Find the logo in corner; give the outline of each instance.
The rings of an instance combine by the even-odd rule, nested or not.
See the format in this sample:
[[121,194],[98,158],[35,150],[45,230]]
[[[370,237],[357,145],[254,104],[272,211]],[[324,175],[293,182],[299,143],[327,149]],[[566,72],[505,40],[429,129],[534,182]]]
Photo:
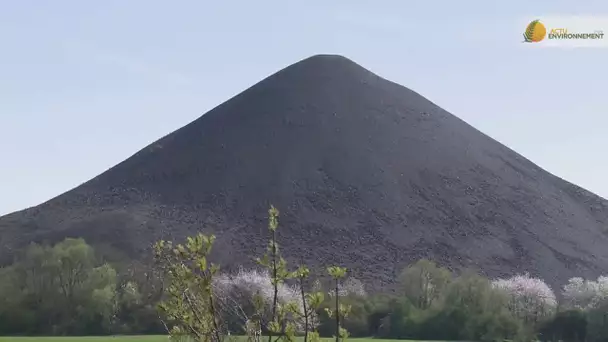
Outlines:
[[528,25],[523,35],[524,37],[524,42],[532,43],[533,42],[538,42],[542,41],[545,37],[547,32],[546,27],[538,20],[534,20]]

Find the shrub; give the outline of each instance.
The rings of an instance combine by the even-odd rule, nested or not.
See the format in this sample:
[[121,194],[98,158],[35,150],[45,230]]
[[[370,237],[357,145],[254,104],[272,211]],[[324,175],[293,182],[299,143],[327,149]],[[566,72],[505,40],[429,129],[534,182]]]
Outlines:
[[[348,315],[344,317],[341,316],[341,326],[346,329],[351,337],[366,337],[370,336],[369,325],[368,319],[370,314],[366,305],[366,301],[364,297],[351,295],[341,296],[340,303],[344,306],[349,307]],[[319,312],[319,325],[318,329],[321,336],[326,337],[334,336],[336,327],[335,317],[329,316],[325,311],[325,309],[333,309],[335,305],[334,296],[329,296],[323,303]]]
[[574,309],[560,312],[543,323],[539,330],[539,340],[544,341],[553,341],[576,342],[585,341],[587,329],[587,315],[581,310]]
[[390,314],[390,303],[393,298],[387,295],[374,295],[366,298],[365,303],[365,309],[368,314],[367,318],[368,322],[367,326],[368,326],[369,336],[378,336],[380,332],[380,328],[384,319]]

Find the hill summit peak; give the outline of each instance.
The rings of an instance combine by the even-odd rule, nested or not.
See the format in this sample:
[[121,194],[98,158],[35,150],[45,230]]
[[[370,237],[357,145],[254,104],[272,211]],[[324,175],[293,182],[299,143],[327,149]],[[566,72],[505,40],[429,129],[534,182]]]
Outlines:
[[391,286],[400,268],[423,257],[453,269],[474,268],[492,277],[527,272],[560,286],[573,276],[596,277],[608,268],[607,201],[551,174],[411,90],[377,76],[347,58],[336,55],[316,55],[300,61],[272,75],[215,108],[193,122],[165,136],[94,179],[43,204],[0,218],[0,260],[33,241],[55,242],[67,237],[82,237],[93,245],[109,245],[126,253],[132,258],[144,258],[152,241],[164,238],[180,239],[199,231],[218,236],[212,257],[226,270],[253,266],[251,257],[266,245],[265,221],[268,205],[273,204],[280,210],[281,242],[288,261],[298,263],[303,259],[313,267],[331,264],[344,265],[373,291]]
[[354,61],[342,55],[336,54],[317,54],[306,58],[301,61],[302,62],[309,62],[330,63],[355,63]]

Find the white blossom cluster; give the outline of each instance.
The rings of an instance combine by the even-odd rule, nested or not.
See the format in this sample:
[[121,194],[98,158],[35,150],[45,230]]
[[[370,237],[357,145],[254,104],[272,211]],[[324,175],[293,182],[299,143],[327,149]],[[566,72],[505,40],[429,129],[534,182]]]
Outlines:
[[580,277],[571,278],[568,283],[563,288],[562,294],[565,306],[584,310],[596,307],[599,304],[604,300],[608,298],[608,276],[599,276],[596,281],[590,280],[586,280]]
[[[221,296],[230,296],[239,302],[248,301],[252,302],[255,295],[259,295],[263,300],[265,305],[272,305],[274,297],[274,289],[272,284],[271,277],[267,270],[257,271],[259,270],[245,270],[241,268],[235,275],[222,274],[214,278],[214,288]],[[290,286],[283,283],[278,286],[277,298],[279,303],[287,303],[294,302],[301,306],[301,298],[298,289],[294,286]]]
[[[367,295],[364,284],[359,280],[353,277],[349,277],[338,285],[338,295],[341,297],[351,295],[363,297]],[[334,289],[329,291],[329,295],[333,297],[336,291]]]
[[536,318],[548,315],[554,311],[557,306],[556,296],[550,287],[542,280],[538,278],[531,277],[527,274],[522,275],[518,275],[505,279],[497,279],[492,282],[492,286],[497,289],[504,291],[509,297],[509,309],[519,317],[526,318]]
[[[263,304],[262,310],[263,320],[266,321],[270,320],[274,296],[274,288],[271,280],[271,276],[267,270],[245,270],[241,268],[235,275],[223,274],[219,275],[214,278],[214,292],[220,303],[229,314],[234,313],[242,319],[245,323],[249,321],[252,313],[258,310],[254,308],[255,296],[261,297]],[[296,305],[301,316],[304,308],[300,288],[294,285],[294,286],[283,283],[278,286],[277,300],[281,304],[286,304],[291,303]],[[319,319],[316,313],[312,312],[308,322],[310,330],[316,328],[319,323]],[[295,318],[296,328],[299,332],[304,331],[305,322],[303,316]]]

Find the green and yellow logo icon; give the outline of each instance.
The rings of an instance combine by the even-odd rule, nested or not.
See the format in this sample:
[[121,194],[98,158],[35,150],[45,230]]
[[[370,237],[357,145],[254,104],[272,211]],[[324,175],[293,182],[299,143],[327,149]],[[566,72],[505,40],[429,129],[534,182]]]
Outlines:
[[538,20],[534,20],[528,25],[524,33],[524,42],[538,42],[542,41],[545,37],[547,32],[545,26]]

